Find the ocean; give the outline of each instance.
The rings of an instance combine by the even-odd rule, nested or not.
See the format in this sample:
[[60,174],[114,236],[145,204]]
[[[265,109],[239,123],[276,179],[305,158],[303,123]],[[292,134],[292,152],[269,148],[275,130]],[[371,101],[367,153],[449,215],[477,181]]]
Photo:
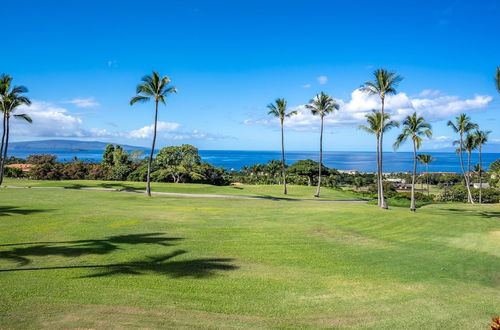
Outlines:
[[[281,159],[281,151],[253,151],[231,150],[200,150],[201,159],[217,166],[221,166],[229,170],[238,170],[245,166],[260,163],[265,163],[273,159]],[[324,165],[341,170],[355,170],[363,172],[376,172],[376,153],[374,152],[325,151],[323,155]],[[102,160],[102,150],[93,150],[61,151],[53,150],[14,150],[9,152],[9,156],[24,158],[31,154],[49,153],[58,156],[59,161],[70,161],[75,157],[84,161],[92,161],[96,162]],[[404,172],[411,171],[413,166],[413,152],[384,152],[384,172]],[[429,171],[440,172],[461,172],[458,155],[450,152],[424,152],[432,155],[435,161],[429,165]],[[319,157],[318,152],[304,151],[288,151],[285,158],[288,165],[302,159],[311,159],[318,161]],[[483,153],[483,165],[485,169],[494,161],[500,158],[500,153]],[[478,162],[478,153],[473,153],[471,161],[472,166]],[[419,163],[419,170],[426,170]]]

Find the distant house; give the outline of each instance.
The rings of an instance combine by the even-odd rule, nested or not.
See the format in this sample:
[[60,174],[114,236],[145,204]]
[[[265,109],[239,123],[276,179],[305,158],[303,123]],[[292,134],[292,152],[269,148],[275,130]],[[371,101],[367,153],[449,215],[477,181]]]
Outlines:
[[359,171],[355,170],[338,170],[337,169],[338,173],[344,174],[355,175],[360,173]]
[[479,187],[486,188],[490,188],[490,187],[489,183],[486,183],[482,182],[484,183],[479,184],[481,183],[473,183],[473,188],[481,188]]

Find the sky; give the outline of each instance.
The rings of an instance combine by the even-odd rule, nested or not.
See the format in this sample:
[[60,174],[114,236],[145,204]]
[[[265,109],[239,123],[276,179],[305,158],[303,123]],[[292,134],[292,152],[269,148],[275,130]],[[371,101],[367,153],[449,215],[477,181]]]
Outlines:
[[[32,126],[17,120],[12,123],[12,141],[51,139],[95,140],[150,147],[154,114],[154,103],[128,105],[140,79],[154,70],[170,78],[179,93],[169,95],[165,106],[160,107],[157,146],[192,144],[201,149],[228,150],[280,150],[279,123],[268,115],[266,106],[278,98],[286,98],[289,109],[300,112],[285,121],[285,143],[288,150],[317,150],[319,145],[319,119],[311,115],[303,106],[321,90],[337,100],[341,110],[325,118],[324,150],[372,151],[375,147],[374,137],[358,129],[368,111],[380,107],[377,98],[365,95],[358,89],[366,81],[372,79],[374,69],[383,68],[396,72],[403,77],[396,94],[387,100],[387,109],[398,121],[415,110],[433,125],[434,137],[424,142],[422,150],[439,150],[450,147],[456,136],[445,123],[465,111],[484,130],[492,130],[488,151],[500,152],[500,96],[494,86],[494,72],[499,65],[500,1],[293,1],[110,1],[46,1],[26,0],[21,5],[13,1],[2,3],[4,33],[10,36],[2,44],[0,55],[0,71],[14,76],[14,84],[27,85],[32,103],[31,107],[18,109],[34,118]],[[393,129],[385,139],[385,149],[390,150],[399,129]],[[401,150],[412,150],[408,143]]]

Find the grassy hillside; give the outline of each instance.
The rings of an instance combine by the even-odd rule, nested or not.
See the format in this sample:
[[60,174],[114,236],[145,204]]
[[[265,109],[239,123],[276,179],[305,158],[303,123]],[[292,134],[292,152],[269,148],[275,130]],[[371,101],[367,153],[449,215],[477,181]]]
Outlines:
[[486,328],[491,317],[500,313],[500,207],[496,205],[474,206],[447,204],[425,206],[414,213],[400,207],[384,211],[365,203],[322,203],[257,200],[196,199],[89,191],[59,190],[0,189],[0,328],[91,328],[156,327],[221,328],[320,327],[392,329],[396,328],[455,329]]

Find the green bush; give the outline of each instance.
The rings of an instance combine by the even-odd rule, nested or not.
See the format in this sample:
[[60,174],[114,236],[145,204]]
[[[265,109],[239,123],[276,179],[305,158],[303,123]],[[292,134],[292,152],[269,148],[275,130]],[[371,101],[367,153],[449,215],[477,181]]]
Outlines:
[[132,170],[130,166],[126,165],[116,165],[111,168],[108,179],[110,180],[117,181],[123,181],[127,179],[127,177]]
[[20,178],[24,177],[24,173],[22,169],[21,168],[5,167],[4,168],[4,173],[5,177],[16,178]]
[[[460,185],[447,188],[438,196],[438,201],[449,202],[467,202],[467,190],[465,186]],[[482,203],[500,203],[500,191],[492,188],[482,188]],[[479,189],[471,188],[471,193],[473,198],[475,202],[479,202]]]

